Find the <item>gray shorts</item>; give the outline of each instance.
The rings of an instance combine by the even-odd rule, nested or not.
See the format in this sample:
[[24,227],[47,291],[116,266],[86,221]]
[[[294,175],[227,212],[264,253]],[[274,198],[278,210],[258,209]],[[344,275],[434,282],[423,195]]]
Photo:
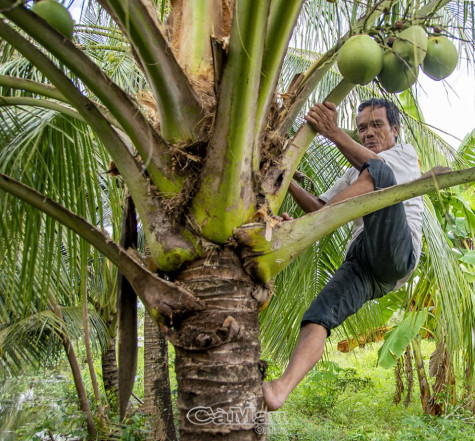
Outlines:
[[[326,327],[330,336],[330,331],[342,323],[345,319],[359,310],[366,301],[379,298],[393,290],[397,281],[403,278],[413,270],[415,263],[411,233],[407,223],[405,211],[403,203],[398,203],[367,215],[363,217],[364,229],[351,244],[344,262],[336,272],[332,278],[322,290],[302,317],[302,326],[308,323],[316,323]],[[367,168],[374,181],[375,190],[396,185],[396,181],[392,170],[387,164],[380,160],[371,159],[369,163],[363,165],[361,172]]]

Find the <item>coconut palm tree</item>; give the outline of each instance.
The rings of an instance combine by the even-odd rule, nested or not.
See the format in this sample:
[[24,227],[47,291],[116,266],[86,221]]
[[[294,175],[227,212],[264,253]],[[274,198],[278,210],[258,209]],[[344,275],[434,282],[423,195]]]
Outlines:
[[[351,200],[283,224],[274,217],[280,210],[291,178],[316,133],[306,124],[290,135],[292,125],[314,91],[319,102],[325,98],[338,104],[344,117],[354,102],[356,86],[338,76],[333,68],[339,48],[353,33],[364,32],[384,37],[398,19],[430,27],[434,20],[448,22],[469,9],[468,5],[439,0],[418,2],[416,10],[411,2],[384,1],[338,5],[325,2],[223,0],[173,1],[168,16],[163,2],[102,0],[98,3],[118,27],[103,32],[127,41],[135,68],[125,88],[117,84],[82,43],[82,32],[71,42],[26,8],[10,0],[0,0],[0,8],[6,19],[0,22],[0,34],[9,57],[25,57],[27,68],[3,79],[4,105],[42,107],[87,126],[91,138],[105,148],[134,202],[152,259],[146,259],[132,247],[125,248],[96,225],[100,202],[93,199],[84,176],[104,176],[106,169],[99,170],[79,156],[75,136],[69,148],[56,153],[57,144],[51,144],[52,153],[74,158],[69,168],[55,167],[46,171],[40,181],[35,174],[23,176],[23,169],[13,167],[0,175],[0,189],[24,201],[55,220],[55,227],[62,223],[116,265],[175,348],[181,439],[255,439],[261,435],[264,404],[262,398],[258,314],[270,297],[270,280],[319,240],[356,217],[419,194],[474,180],[475,169],[459,170]],[[308,18],[319,45],[320,57],[290,83],[286,90],[277,88],[290,37],[300,14]],[[25,213],[23,204],[6,196],[11,213]],[[125,336],[134,332],[126,327],[119,331]],[[76,207],[80,202],[84,208],[79,217]],[[7,135],[16,129],[9,125]]]

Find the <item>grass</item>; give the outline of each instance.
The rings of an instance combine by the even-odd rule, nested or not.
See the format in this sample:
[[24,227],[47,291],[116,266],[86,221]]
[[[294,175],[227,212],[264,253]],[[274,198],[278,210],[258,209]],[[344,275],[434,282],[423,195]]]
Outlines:
[[[474,415],[460,408],[449,408],[447,417],[431,417],[423,414],[419,396],[417,377],[414,372],[414,384],[411,403],[406,407],[401,403],[395,406],[393,399],[395,389],[394,370],[387,370],[376,366],[378,345],[370,345],[365,348],[344,354],[337,351],[328,351],[328,361],[317,366],[292,393],[281,410],[283,412],[275,420],[271,417],[269,441],[299,440],[332,441],[351,441],[355,440],[374,441],[475,441],[475,420]],[[435,347],[431,342],[423,341],[423,355],[427,361]],[[279,370],[274,368],[274,375]]]
[[[317,366],[292,393],[280,413],[272,413],[268,441],[357,441],[475,441],[475,415],[460,408],[448,407],[446,416],[433,418],[423,414],[419,398],[418,382],[415,373],[412,400],[408,406],[394,404],[393,397],[395,388],[394,371],[376,367],[378,343],[346,354],[330,350],[325,361]],[[53,372],[49,369],[25,377],[11,378],[0,387],[0,438],[13,441],[51,439],[46,435],[50,432],[55,434],[55,439],[80,440],[85,439],[86,433],[83,415],[79,411],[75,391],[66,364]],[[119,440],[146,440],[145,417],[138,411],[122,427],[111,414],[110,421],[114,436],[105,438]],[[135,391],[139,397],[143,397],[143,363],[140,354]],[[20,409],[16,405],[19,396],[34,384],[34,397],[24,402]],[[428,341],[422,341],[422,348],[427,370],[430,355],[434,349],[434,344]],[[276,377],[282,372],[282,368],[271,363],[269,370],[270,377]],[[172,397],[176,400],[176,381],[172,371],[171,376]],[[171,349],[169,364],[173,363],[174,353]],[[84,379],[89,379],[84,365]],[[58,434],[70,435],[61,439]],[[87,389],[91,390],[90,384],[86,381]],[[136,407],[137,401],[131,403]]]
[[[68,440],[85,439],[86,435],[84,414],[79,410],[76,393],[72,381],[67,377],[68,372],[63,370],[43,372],[7,379],[0,387],[0,440],[11,441],[27,440],[32,441],[39,441],[43,439],[51,439],[49,433],[58,433],[68,435]],[[41,434],[45,434],[45,438]]]

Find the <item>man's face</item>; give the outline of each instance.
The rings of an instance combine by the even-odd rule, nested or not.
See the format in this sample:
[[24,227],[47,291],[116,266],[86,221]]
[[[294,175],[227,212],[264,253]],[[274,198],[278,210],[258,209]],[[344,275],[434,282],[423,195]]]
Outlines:
[[379,153],[389,149],[395,145],[399,127],[396,125],[391,127],[388,120],[385,107],[375,107],[367,106],[357,115],[356,119],[358,134],[360,140],[364,146],[375,153]]

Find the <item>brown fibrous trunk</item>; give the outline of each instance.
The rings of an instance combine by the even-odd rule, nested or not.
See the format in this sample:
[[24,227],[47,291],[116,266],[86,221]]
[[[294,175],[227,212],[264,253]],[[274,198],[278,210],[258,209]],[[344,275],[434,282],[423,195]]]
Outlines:
[[109,405],[113,410],[117,411],[118,401],[118,369],[116,355],[116,341],[115,337],[109,337],[108,348],[101,354],[102,364],[102,374],[104,387]]
[[428,381],[424,364],[421,351],[420,342],[416,337],[412,343],[415,362],[416,366],[420,389],[420,397],[422,406],[425,413],[431,413],[431,404],[430,406],[431,393],[430,386]]
[[176,349],[176,370],[178,385],[178,406],[180,413],[180,437],[182,441],[197,440],[202,441],[219,439],[241,441],[262,439],[265,431],[265,417],[261,373],[258,317],[259,307],[268,298],[268,290],[255,282],[244,271],[237,255],[229,248],[192,264],[181,272],[178,279],[194,292],[199,299],[206,303],[206,309],[190,316],[176,324],[175,330],[169,336]]
[[[81,373],[81,370],[72,343],[67,334],[62,328],[58,333],[67,356],[76,390],[81,409],[84,413],[86,418],[86,422],[89,438],[95,438],[97,434],[97,430],[94,423],[85,388]],[[53,299],[50,299],[51,306],[55,313],[64,324],[64,319],[59,307]]]
[[146,312],[144,328],[144,410],[147,415],[151,426],[151,430],[148,441],[175,441],[177,438],[173,418],[173,412],[171,396],[168,362],[168,343],[164,333],[150,317]]

